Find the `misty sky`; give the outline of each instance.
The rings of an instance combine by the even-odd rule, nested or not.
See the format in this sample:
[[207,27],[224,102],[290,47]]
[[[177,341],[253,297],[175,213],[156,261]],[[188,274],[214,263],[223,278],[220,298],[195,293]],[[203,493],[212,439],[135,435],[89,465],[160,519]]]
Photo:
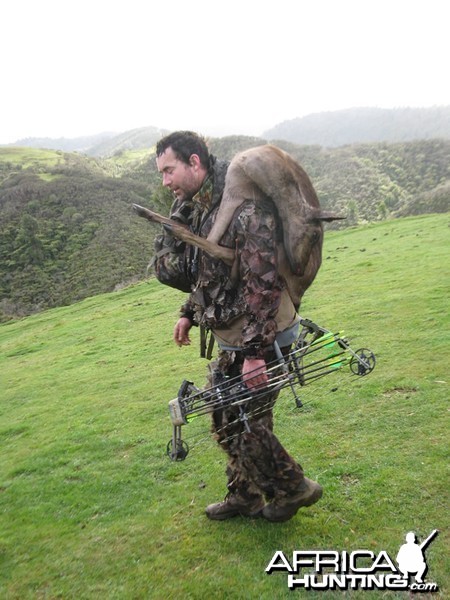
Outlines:
[[448,26],[447,0],[221,0],[16,0],[3,3],[0,12],[0,43],[2,92],[0,96],[0,143],[10,143],[25,137],[74,137],[108,131],[120,132],[143,126],[192,129],[206,135],[259,134],[280,122],[316,112],[363,106],[390,107],[450,105]]

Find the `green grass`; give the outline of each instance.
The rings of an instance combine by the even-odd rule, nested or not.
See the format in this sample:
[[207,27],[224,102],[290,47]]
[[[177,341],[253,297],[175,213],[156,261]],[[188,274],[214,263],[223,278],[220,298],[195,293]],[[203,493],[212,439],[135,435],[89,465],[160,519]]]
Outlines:
[[139,163],[148,158],[148,156],[155,152],[155,148],[154,147],[150,148],[146,148],[137,150],[123,150],[112,156],[107,158],[107,162],[114,163],[120,166],[128,166],[130,163],[133,164]]
[[109,157],[105,160],[105,164],[111,173],[116,176],[120,176],[129,170],[136,168],[147,160],[150,155],[156,150],[153,146],[152,148],[148,148],[136,150],[127,150],[121,151]]
[[[387,222],[326,235],[323,267],[304,301],[301,314],[335,331],[343,329],[354,347],[369,347],[377,354],[377,368],[366,378],[353,378],[342,372],[301,390],[305,408],[299,411],[285,389],[276,405],[276,432],[285,446],[324,487],[324,499],[285,524],[239,518],[220,523],[206,520],[203,507],[225,496],[225,456],[210,439],[208,418],[203,416],[182,428],[191,451],[185,462],[173,463],[164,454],[172,432],[167,407],[185,377],[202,386],[207,364],[198,357],[198,332],[191,347],[180,350],[171,343],[172,329],[184,296],[153,281],[0,326],[0,597],[10,599],[61,598],[67,599],[290,598],[285,574],[263,572],[275,551],[325,549],[386,551],[394,558],[408,531],[414,530],[422,541],[436,527],[441,533],[428,549],[429,581],[437,581],[441,591],[432,597],[448,597],[450,586],[448,554],[448,363],[449,349],[448,283],[449,215],[435,215]],[[308,597],[406,597],[405,592],[308,592]]]
[[7,147],[3,148],[0,148],[0,162],[5,162],[19,166],[24,169],[32,167],[37,168],[49,168],[54,166],[62,160],[61,153],[55,150],[47,149],[42,149],[23,147]]

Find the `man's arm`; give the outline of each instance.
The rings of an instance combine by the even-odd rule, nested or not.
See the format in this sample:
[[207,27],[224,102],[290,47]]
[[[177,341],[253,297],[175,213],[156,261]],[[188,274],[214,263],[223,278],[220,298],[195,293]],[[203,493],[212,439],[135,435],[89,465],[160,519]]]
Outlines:
[[243,349],[246,357],[262,357],[266,348],[273,344],[277,332],[276,317],[280,306],[282,292],[285,286],[284,282],[278,272],[277,257],[276,220],[274,214],[266,208],[249,204],[241,213],[238,220],[242,227],[238,232],[238,251],[240,259],[240,279],[242,283],[242,291],[246,305],[246,321],[242,334]]
[[238,220],[238,249],[240,260],[240,277],[243,284],[243,294],[248,309],[246,321],[242,334],[243,346],[245,357],[242,372],[243,379],[249,388],[255,388],[266,384],[268,379],[265,373],[267,367],[263,357],[267,348],[273,344],[277,331],[277,327],[275,319],[280,305],[283,282],[278,273],[277,256],[277,225],[275,217],[272,211],[264,207],[248,204],[244,208]]

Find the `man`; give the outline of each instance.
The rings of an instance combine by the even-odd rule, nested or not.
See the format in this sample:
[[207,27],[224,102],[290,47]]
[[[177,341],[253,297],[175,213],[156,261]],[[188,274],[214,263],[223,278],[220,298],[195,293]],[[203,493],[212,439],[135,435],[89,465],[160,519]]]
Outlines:
[[[159,240],[154,268],[160,281],[191,292],[174,329],[174,341],[179,347],[191,344],[190,329],[194,324],[211,331],[220,347],[218,359],[210,364],[209,385],[240,375],[250,390],[261,389],[267,382],[266,365],[277,357],[276,349],[286,354],[297,336],[299,319],[277,267],[277,247],[282,233],[271,201],[246,199],[235,212],[231,222],[219,244],[235,249],[238,259],[232,267],[200,250],[173,239],[167,231]],[[322,495],[321,486],[305,477],[302,468],[286,451],[273,433],[272,408],[279,393],[268,391],[251,402],[247,424],[243,422],[237,407],[215,410],[212,416],[214,435],[228,455],[228,493],[224,501],[207,506],[206,513],[210,519],[221,520],[240,515],[251,517],[262,516],[270,521],[285,521],[294,516],[300,507],[314,504]],[[156,149],[158,170],[162,174],[163,182],[175,195],[170,217],[188,225],[200,237],[207,237],[215,221],[223,193],[227,164],[209,154],[205,141],[194,132],[175,132],[159,141]]]

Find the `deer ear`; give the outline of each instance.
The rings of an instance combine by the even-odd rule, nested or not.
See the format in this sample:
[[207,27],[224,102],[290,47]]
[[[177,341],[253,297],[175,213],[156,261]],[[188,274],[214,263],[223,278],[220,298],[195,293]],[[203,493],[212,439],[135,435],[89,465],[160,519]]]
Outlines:
[[342,215],[337,215],[336,213],[328,211],[320,211],[317,217],[315,217],[319,220],[329,222],[336,220],[343,220],[347,218],[346,216]]
[[319,207],[309,208],[307,219],[308,222],[317,221],[324,221],[328,222],[336,220],[341,220],[346,219],[346,216],[338,215],[336,213],[322,210]]

